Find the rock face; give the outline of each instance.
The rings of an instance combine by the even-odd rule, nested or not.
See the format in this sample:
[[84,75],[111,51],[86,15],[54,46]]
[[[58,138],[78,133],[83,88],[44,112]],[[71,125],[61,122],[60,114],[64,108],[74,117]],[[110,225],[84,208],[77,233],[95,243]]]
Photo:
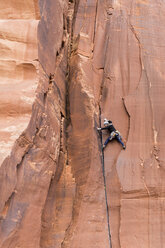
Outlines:
[[38,65],[37,58],[38,60],[37,30],[39,14],[39,10],[37,7],[37,1],[1,1],[0,4],[1,8],[0,9],[0,90],[1,94],[0,103],[0,165],[6,156],[10,154],[11,149],[16,139],[27,126],[31,115],[31,109],[35,94],[35,90],[38,83]]
[[[0,15],[1,20],[0,29],[1,64],[0,71],[2,94],[0,102],[1,126],[2,163],[0,169],[0,247],[47,248],[85,248],[102,247],[129,248],[157,248],[164,247],[165,241],[165,211],[164,134],[163,128],[165,120],[164,106],[165,102],[164,68],[165,64],[164,51],[164,39],[165,4],[161,1],[151,0],[123,1],[100,0],[80,1],[45,0],[35,1],[11,1],[0,3],[1,8]],[[115,140],[109,143],[102,155],[100,136],[96,129],[105,117],[112,120],[115,126],[121,133],[126,145],[126,151]],[[37,82],[36,95],[31,112],[31,104],[34,98],[34,91]],[[109,134],[103,132],[103,143]],[[14,140],[16,140],[9,156],[7,157]],[[104,165],[106,186],[102,171]],[[30,114],[31,118],[28,124]]]

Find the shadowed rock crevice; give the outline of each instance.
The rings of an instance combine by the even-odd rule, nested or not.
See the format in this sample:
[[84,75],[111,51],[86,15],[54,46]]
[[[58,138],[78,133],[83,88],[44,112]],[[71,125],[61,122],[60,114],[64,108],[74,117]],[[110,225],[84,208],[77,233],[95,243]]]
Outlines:
[[128,140],[130,128],[130,119],[131,117],[128,111],[126,103],[124,97],[122,98],[125,110],[128,116],[129,121],[128,122],[128,129],[126,137],[126,141],[125,142],[129,141]]
[[0,214],[0,225],[2,223],[3,219],[5,219],[7,215],[8,209],[14,196],[15,192],[11,192],[13,193],[11,195],[5,203],[4,207]]
[[[40,228],[41,213],[46,197],[47,192],[50,182],[52,176],[55,172],[56,168],[57,160],[60,150],[58,139],[60,139],[60,131],[57,125],[57,131],[54,126],[59,123],[58,116],[61,117],[59,105],[57,105],[57,100],[54,96],[58,96],[59,102],[64,93],[63,90],[65,87],[59,90],[59,77],[56,84],[51,75],[47,71],[42,59],[42,66],[45,72],[45,74],[40,66],[40,80],[37,92],[36,102],[33,105],[32,116],[29,124],[23,135],[30,141],[30,144],[24,144],[23,139],[19,138],[15,144],[10,157],[6,161],[5,167],[8,168],[6,181],[4,182],[8,190],[9,191],[14,190],[15,194],[8,210],[6,217],[1,226],[3,232],[0,232],[1,240],[1,246],[6,247],[13,239],[13,246],[19,246],[28,247],[28,245],[35,247],[38,247],[40,236],[39,232]],[[20,233],[24,232],[20,227],[20,225],[12,225],[13,219],[15,219],[16,223],[20,223],[24,225],[26,235]],[[53,62],[57,53],[56,52],[49,58]],[[30,233],[29,230],[30,226],[33,226],[35,233]],[[10,231],[7,235],[7,225],[12,226]],[[21,219],[17,216],[16,211],[19,211],[22,217]],[[1,174],[4,178],[3,166],[1,166]],[[27,205],[26,209],[21,207],[23,202]],[[18,178],[16,167],[19,163],[19,167]],[[63,59],[61,59],[57,62],[63,63]],[[4,200],[1,196],[1,203],[2,205]],[[4,183],[1,180],[1,189]],[[17,238],[15,241],[15,233],[17,233]],[[8,173],[11,171],[10,166],[13,172],[10,174]],[[51,117],[51,110],[54,113]],[[61,41],[62,47],[64,46],[63,42]],[[35,213],[35,218],[31,217]],[[60,53],[64,52],[61,48]],[[60,110],[63,112],[62,105]],[[6,198],[10,192],[4,197]],[[34,212],[37,208],[37,213]],[[41,33],[41,25],[40,27],[40,31]],[[26,194],[24,192],[26,188]],[[12,177],[10,181],[10,176]]]
[[[65,59],[67,63],[66,65],[65,78],[65,100],[64,112],[61,111],[60,130],[60,145],[59,158],[57,162],[57,167],[54,175],[51,181],[46,202],[43,210],[42,217],[42,226],[40,244],[41,247],[49,247],[55,245],[60,248],[64,241],[71,223],[73,208],[73,202],[75,191],[75,185],[74,178],[71,171],[71,167],[69,163],[68,152],[68,134],[67,129],[70,124],[69,86],[70,82],[70,59],[72,51],[72,36],[74,8],[74,1],[70,1],[68,5],[67,17],[63,15],[63,23],[66,23],[63,27],[66,39],[66,42],[62,41],[61,49],[56,53],[57,60],[56,61],[55,78],[59,67],[62,60],[66,55]],[[60,214],[61,208],[66,212],[70,211],[69,216],[66,216],[65,222],[62,218],[61,221],[58,216]],[[49,237],[49,242],[46,241]],[[67,34],[66,31],[66,25],[67,27]],[[67,51],[64,53],[65,49]],[[63,218],[65,214],[64,212]],[[65,209],[68,208],[68,210]]]
[[141,68],[141,73],[139,79],[139,84],[142,76],[142,72],[144,69],[144,67],[142,57],[142,50],[141,46],[142,46],[139,38],[136,32],[134,27],[131,23],[130,21],[129,24],[129,25],[132,32],[134,36],[137,41],[139,48],[139,60]]

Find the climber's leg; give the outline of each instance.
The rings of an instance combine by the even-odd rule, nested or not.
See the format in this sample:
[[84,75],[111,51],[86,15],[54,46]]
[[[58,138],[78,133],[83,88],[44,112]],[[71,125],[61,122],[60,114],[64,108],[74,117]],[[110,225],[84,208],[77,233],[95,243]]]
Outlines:
[[123,142],[122,143],[122,139],[120,135],[118,134],[116,134],[116,138],[121,145],[122,145],[123,149],[125,149],[126,148]]
[[110,140],[111,136],[109,136],[106,140],[103,146],[104,149]]
[[106,140],[103,146],[104,149],[110,140],[111,141],[114,137],[115,139],[115,133],[113,131],[108,138]]

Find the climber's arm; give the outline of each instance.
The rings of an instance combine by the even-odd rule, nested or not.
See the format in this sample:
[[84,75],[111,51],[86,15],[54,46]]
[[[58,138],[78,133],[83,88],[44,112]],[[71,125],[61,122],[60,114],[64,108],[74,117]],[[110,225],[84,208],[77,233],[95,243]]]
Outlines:
[[98,131],[100,131],[108,129],[108,126],[101,128],[97,128]]

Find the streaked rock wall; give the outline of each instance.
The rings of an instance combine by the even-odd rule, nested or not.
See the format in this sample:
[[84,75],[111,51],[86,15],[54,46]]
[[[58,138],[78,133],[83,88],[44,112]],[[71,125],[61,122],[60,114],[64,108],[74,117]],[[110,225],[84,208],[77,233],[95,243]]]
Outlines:
[[15,141],[27,126],[30,119],[32,106],[35,96],[35,92],[38,82],[38,52],[37,29],[40,16],[39,13],[39,9],[37,1],[32,1],[1,1],[0,4],[1,8],[0,9],[0,90],[1,94],[0,101],[0,162],[1,164],[5,157],[9,155],[12,147]]
[[[11,151],[12,142],[16,141],[9,156],[4,160],[0,168],[0,247],[47,248],[78,248],[109,247],[109,242],[105,195],[105,189],[102,171],[102,158],[100,137],[96,129],[99,125],[99,118],[102,122],[105,117],[112,120],[115,126],[121,133],[127,149],[123,151],[121,145],[115,140],[108,144],[104,152],[104,161],[112,247],[119,248],[157,248],[164,247],[165,218],[164,213],[164,148],[164,106],[165,102],[164,67],[164,33],[165,5],[164,1],[148,0],[127,1],[121,0],[93,0],[65,1],[41,0],[37,1],[10,1],[5,5],[0,3],[4,10],[0,12],[3,19],[6,12],[12,20],[2,20],[1,30],[1,58],[0,76],[5,87],[14,82],[18,87],[8,87],[7,94],[9,105],[5,104],[5,93],[3,103],[1,96],[0,105],[2,118],[6,118],[4,109],[8,106],[9,116],[17,133],[11,138],[11,125],[2,126],[2,130],[8,132],[8,136],[2,133],[7,147],[3,154],[2,160]],[[34,96],[34,91],[25,91],[30,95],[23,95],[21,89],[28,82],[35,85],[38,79],[36,97],[30,113],[31,105],[24,100],[28,97],[32,100]],[[5,47],[10,48],[13,35],[23,42],[8,53]],[[14,32],[10,22],[14,22],[23,27]],[[25,11],[24,22],[16,20],[22,13],[22,7]],[[16,122],[20,123],[18,116],[24,120],[24,126],[16,127]],[[31,25],[24,38],[25,28],[22,23]],[[103,132],[103,142],[108,137],[108,133]],[[5,56],[13,56],[10,62]],[[22,45],[27,46],[25,50],[20,49]],[[19,89],[18,93],[12,94],[15,89]],[[38,30],[37,37],[33,23]],[[18,11],[8,12],[14,8]],[[9,89],[12,90],[10,99]],[[31,46],[32,39],[35,45]],[[38,51],[36,44],[38,38]],[[23,119],[26,114],[27,120]]]

